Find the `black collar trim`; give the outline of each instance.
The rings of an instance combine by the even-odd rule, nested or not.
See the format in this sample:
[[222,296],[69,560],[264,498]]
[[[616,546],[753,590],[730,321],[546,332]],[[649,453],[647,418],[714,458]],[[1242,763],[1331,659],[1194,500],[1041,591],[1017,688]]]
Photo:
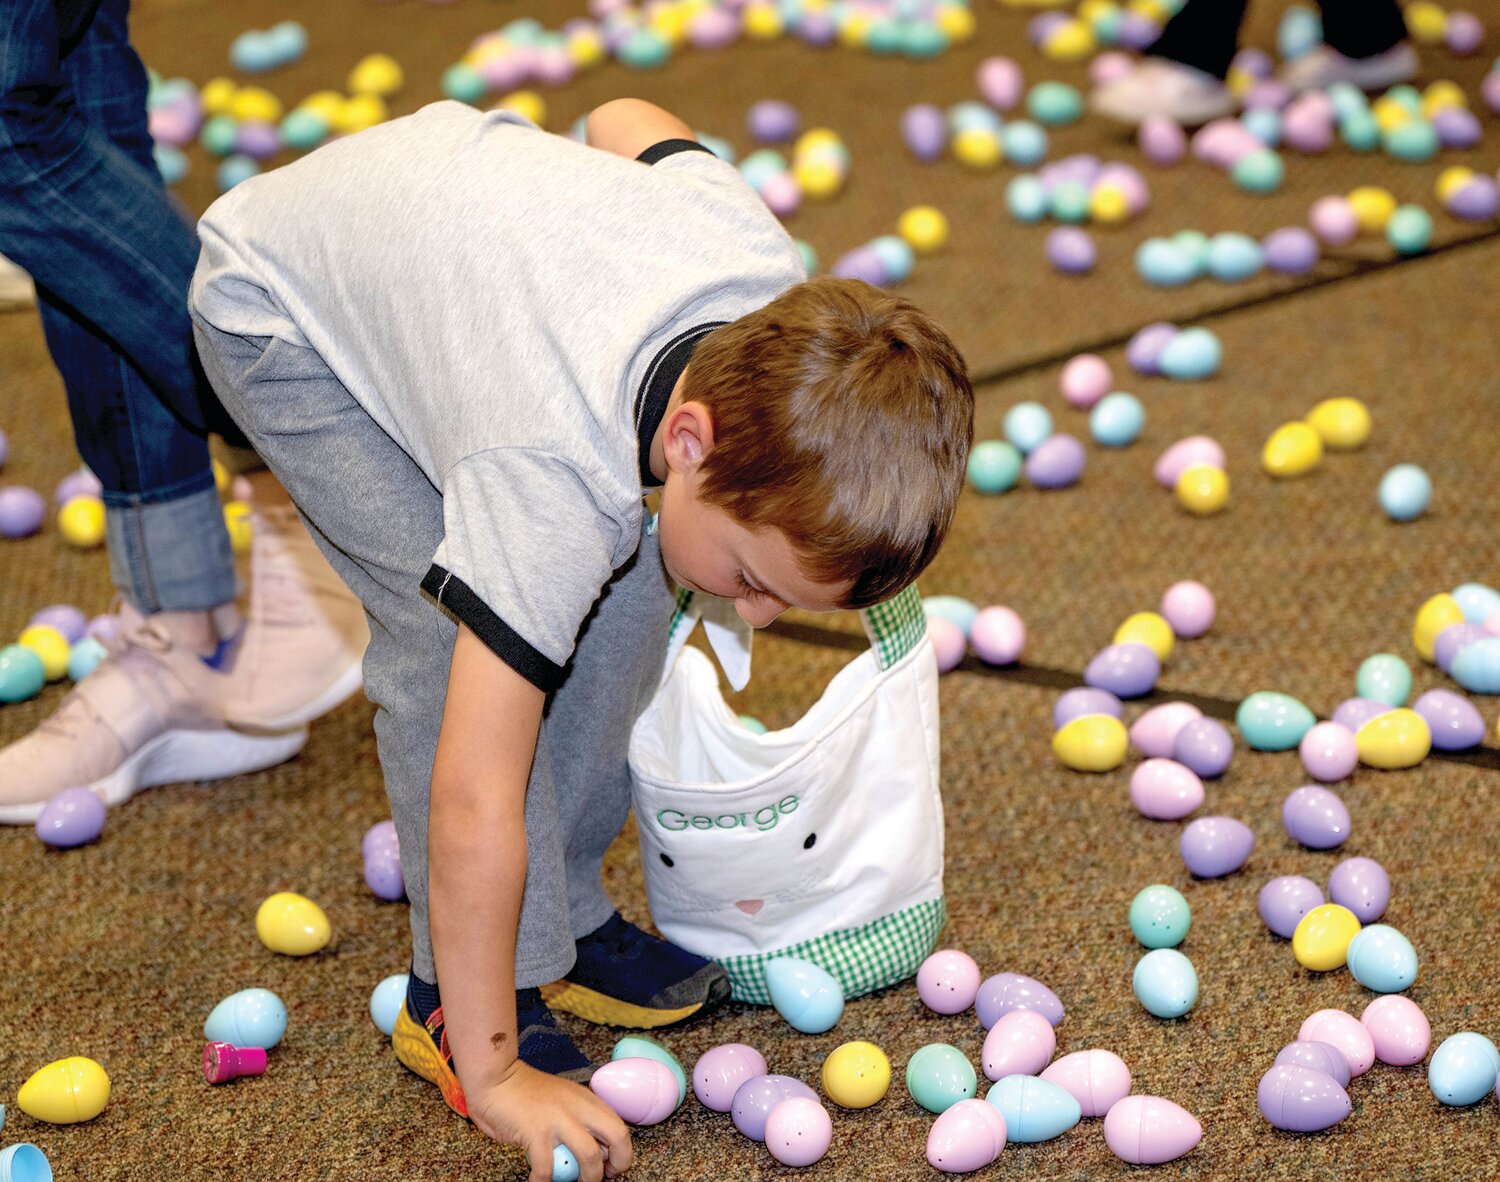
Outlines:
[[698,343],[710,332],[728,322],[708,322],[686,330],[667,342],[658,352],[646,372],[636,397],[634,414],[639,446],[639,469],[643,488],[657,487],[660,483],[650,469],[651,448],[672,392]]

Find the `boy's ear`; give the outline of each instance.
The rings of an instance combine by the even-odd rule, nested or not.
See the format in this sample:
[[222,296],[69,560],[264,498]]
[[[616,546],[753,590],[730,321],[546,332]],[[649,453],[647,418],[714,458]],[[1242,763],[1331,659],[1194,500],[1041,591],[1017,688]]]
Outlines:
[[664,456],[669,468],[683,474],[696,469],[712,449],[714,442],[714,431],[712,419],[706,406],[699,401],[684,402],[670,413],[665,424],[665,434],[663,442]]

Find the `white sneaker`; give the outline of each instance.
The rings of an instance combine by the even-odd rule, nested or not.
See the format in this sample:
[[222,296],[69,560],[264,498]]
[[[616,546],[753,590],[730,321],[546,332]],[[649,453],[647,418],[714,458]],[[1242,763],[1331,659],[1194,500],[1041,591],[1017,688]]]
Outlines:
[[1205,72],[1163,58],[1146,58],[1127,74],[1091,92],[1090,103],[1094,111],[1107,117],[1133,126],[1152,116],[1165,116],[1185,127],[1195,127],[1232,113],[1238,104],[1225,83]]
[[0,256],[0,311],[6,311],[29,307],[35,304],[35,291],[34,284],[29,274],[17,264],[4,256]]
[[1418,73],[1419,61],[1415,48],[1409,42],[1402,42],[1384,52],[1367,58],[1348,58],[1324,44],[1285,65],[1280,72],[1282,82],[1294,93],[1326,88],[1339,83],[1349,84],[1367,92],[1379,91],[1410,80]]
[[163,624],[122,604],[117,635],[108,643],[108,657],[64,698],[56,711],[30,734],[0,750],[0,824],[33,824],[47,801],[64,788],[86,786],[113,807],[143,789],[169,783],[217,779],[270,767],[296,755],[308,738],[305,728],[275,733],[246,733],[223,722],[222,703],[229,679],[192,652],[176,647]]

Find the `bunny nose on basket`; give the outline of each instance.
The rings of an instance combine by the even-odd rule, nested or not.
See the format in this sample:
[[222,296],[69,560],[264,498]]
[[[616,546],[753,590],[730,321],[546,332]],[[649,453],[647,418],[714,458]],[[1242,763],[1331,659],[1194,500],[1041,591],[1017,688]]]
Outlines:
[[736,901],[735,906],[748,915],[753,916],[757,914],[763,906],[764,901],[760,899],[749,899]]

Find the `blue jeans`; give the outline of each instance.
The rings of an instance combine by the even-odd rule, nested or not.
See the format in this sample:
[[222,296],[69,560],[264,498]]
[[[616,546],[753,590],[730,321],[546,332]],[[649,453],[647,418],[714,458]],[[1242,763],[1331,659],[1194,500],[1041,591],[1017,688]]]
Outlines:
[[199,251],[195,233],[169,199],[154,163],[147,125],[145,68],[127,40],[128,0],[3,0],[0,4],[0,251],[26,269],[35,281],[46,342],[65,384],[78,451],[103,484],[111,575],[116,586],[142,613],[207,609],[235,598],[233,559],[210,467],[207,435],[227,423],[197,360],[185,298]]

